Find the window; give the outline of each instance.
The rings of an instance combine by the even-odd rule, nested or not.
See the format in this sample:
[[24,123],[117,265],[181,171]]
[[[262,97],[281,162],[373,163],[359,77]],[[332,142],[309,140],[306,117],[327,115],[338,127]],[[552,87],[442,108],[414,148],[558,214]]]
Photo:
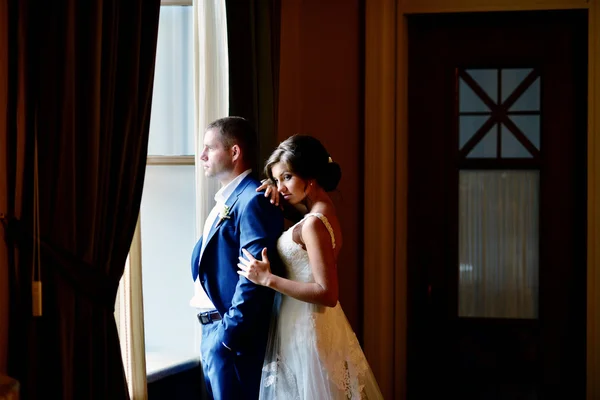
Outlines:
[[146,173],[140,213],[140,230],[146,366],[149,379],[170,367],[199,357],[199,329],[194,310],[188,304],[193,294],[190,275],[190,256],[196,239],[195,192],[193,89],[192,6],[162,6],[160,15],[155,76]]
[[[212,121],[227,115],[229,102],[227,31],[225,0],[191,2],[191,0],[162,0],[159,24],[154,87],[149,139],[147,165],[139,219],[115,307],[125,369],[131,398],[146,398],[147,382],[199,364],[201,326],[196,319],[197,309],[189,305],[198,299],[191,277],[191,253],[202,228],[198,221],[203,222],[214,202],[213,197],[218,188],[218,183],[197,174],[195,162],[197,143],[202,143],[202,128]],[[208,300],[205,294],[203,304]]]
[[[188,305],[193,293],[190,269],[191,253],[196,240],[196,210],[193,56],[193,10],[192,5],[163,1],[160,12],[155,72],[148,150],[148,157],[138,226],[136,230],[116,306],[116,313],[123,349],[123,341],[145,342],[145,347],[137,357],[138,361],[145,359],[147,379],[151,381],[170,373],[173,369],[199,362],[199,329],[195,310]],[[137,307],[138,312],[143,311],[143,322],[139,317],[139,333],[131,335],[135,317],[131,315]],[[143,288],[143,296],[125,295],[136,283]],[[131,393],[132,362],[124,361]],[[132,343],[127,343],[124,358],[130,356]],[[129,269],[137,271],[131,280]]]
[[459,188],[459,262],[458,313],[460,317],[537,319],[538,315],[539,279],[539,208],[542,141],[540,136],[541,102],[541,77],[538,68],[497,68],[475,69],[457,69],[457,112]]
[[468,158],[501,158],[532,159],[539,156],[540,148],[540,78],[539,70],[532,68],[508,68],[506,69],[476,69],[458,70],[459,148],[461,156]]

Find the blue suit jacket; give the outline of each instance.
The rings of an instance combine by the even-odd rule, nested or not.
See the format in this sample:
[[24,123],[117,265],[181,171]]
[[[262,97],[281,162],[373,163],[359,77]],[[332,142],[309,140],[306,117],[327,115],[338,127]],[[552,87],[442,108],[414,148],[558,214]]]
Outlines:
[[[264,194],[255,190],[261,183],[250,175],[243,179],[226,201],[229,208],[229,219],[224,219],[217,227],[218,217],[206,238],[200,238],[193,251],[191,265],[193,281],[198,277],[202,286],[222,317],[219,333],[221,341],[240,355],[251,349],[253,354],[257,349],[264,356],[274,295],[274,291],[268,288],[256,285],[238,274],[238,257],[242,255],[241,249],[245,247],[256,259],[261,259],[261,250],[266,247],[273,272],[279,275],[281,266],[276,247],[276,242],[283,229],[283,216],[279,208],[271,204]],[[200,260],[200,252],[203,240],[207,240],[206,247]]]

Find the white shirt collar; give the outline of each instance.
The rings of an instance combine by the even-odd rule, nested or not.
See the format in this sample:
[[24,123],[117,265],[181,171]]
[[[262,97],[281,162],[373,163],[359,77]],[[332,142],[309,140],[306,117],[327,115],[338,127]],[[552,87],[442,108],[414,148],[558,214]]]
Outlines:
[[217,203],[225,203],[229,197],[235,190],[242,180],[252,172],[251,168],[246,170],[220,189],[215,195],[214,198]]

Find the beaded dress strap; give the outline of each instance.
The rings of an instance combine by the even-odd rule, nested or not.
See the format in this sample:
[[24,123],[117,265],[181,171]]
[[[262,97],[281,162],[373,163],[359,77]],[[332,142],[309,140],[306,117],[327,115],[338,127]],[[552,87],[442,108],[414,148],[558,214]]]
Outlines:
[[314,216],[318,218],[322,221],[329,232],[331,237],[332,243],[332,248],[336,249],[335,248],[336,244],[335,243],[335,238],[332,226],[331,225],[328,220],[323,214],[319,213],[307,213],[304,218],[308,217],[309,216]]

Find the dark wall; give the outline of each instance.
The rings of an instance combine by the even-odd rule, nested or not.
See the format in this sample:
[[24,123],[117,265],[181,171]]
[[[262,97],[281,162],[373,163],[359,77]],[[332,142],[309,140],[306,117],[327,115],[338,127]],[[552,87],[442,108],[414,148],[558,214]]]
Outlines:
[[295,133],[309,134],[319,138],[342,169],[342,179],[337,191],[332,194],[343,230],[344,242],[338,262],[338,274],[340,281],[340,302],[351,324],[360,338],[362,307],[362,263],[363,145],[363,121],[361,64],[361,24],[362,16],[360,0],[295,0],[282,2],[281,19],[279,108],[278,140],[282,140]]

